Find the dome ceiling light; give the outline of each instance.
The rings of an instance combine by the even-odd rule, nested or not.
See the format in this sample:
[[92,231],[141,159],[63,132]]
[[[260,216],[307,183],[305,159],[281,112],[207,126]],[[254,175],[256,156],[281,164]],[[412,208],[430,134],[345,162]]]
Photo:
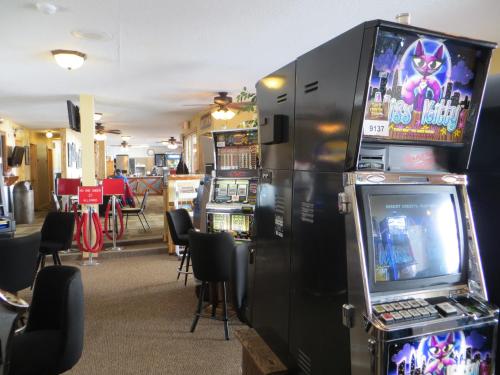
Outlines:
[[48,15],[54,15],[59,9],[60,8],[56,5],[52,3],[48,2],[36,2],[35,7],[42,13]]
[[51,51],[51,52],[57,64],[61,67],[68,70],[76,70],[82,66],[86,59],[86,54],[78,51],[66,50],[59,49]]
[[85,30],[74,30],[70,32],[71,36],[72,36],[77,39],[83,40],[98,41],[107,41],[112,39],[112,35],[109,33],[102,31],[93,30],[89,30],[83,29]]
[[235,113],[227,108],[221,106],[220,108],[213,112],[212,112],[211,116],[218,120],[231,120],[235,115]]

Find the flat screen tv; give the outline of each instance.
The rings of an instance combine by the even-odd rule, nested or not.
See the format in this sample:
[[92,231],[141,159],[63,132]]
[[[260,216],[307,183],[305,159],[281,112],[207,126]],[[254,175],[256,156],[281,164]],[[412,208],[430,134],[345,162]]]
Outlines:
[[17,167],[21,165],[23,160],[25,150],[24,147],[16,146],[15,146],[12,152],[12,154],[8,161],[9,166],[13,167]]
[[359,191],[364,213],[364,227],[368,265],[368,274],[372,292],[383,292],[392,290],[413,289],[463,282],[466,274],[466,245],[464,239],[465,230],[461,205],[456,188],[452,186],[362,186]]
[[81,127],[80,126],[80,118],[79,107],[74,104],[69,100],[67,100],[68,119],[69,121],[70,129],[80,132]]

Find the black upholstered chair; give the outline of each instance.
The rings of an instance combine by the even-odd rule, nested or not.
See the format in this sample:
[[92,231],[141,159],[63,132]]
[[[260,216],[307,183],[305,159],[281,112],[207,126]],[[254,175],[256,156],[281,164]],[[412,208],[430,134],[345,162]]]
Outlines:
[[52,255],[53,259],[55,265],[61,265],[61,262],[58,251],[67,250],[71,248],[73,238],[75,222],[74,212],[49,212],[44,221],[41,231],[41,240],[39,252],[39,256],[36,269],[45,267],[45,259],[46,255]]
[[[223,292],[223,316],[225,339],[229,340],[227,306],[227,282],[230,280],[232,259],[235,248],[235,243],[232,235],[226,232],[220,233],[202,233],[191,230],[189,233],[189,240],[193,271],[195,278],[202,281],[197,308],[190,332],[194,332],[200,317],[202,317],[202,308],[205,292],[207,291],[209,283],[221,283]],[[212,296],[212,318],[215,318],[217,296]]]
[[[128,220],[129,216],[137,216],[145,232],[147,230],[145,226],[144,223],[145,222],[149,230],[151,230],[151,228],[146,218],[145,213],[147,201],[149,193],[149,189],[146,189],[140,207],[126,207],[122,208],[122,212],[123,214],[126,218],[126,228],[128,225]],[[141,218],[142,215],[142,220]]]
[[56,212],[60,212],[62,211],[61,202],[60,204],[59,198],[55,192],[53,192],[51,193],[52,197],[52,203],[53,207]]
[[72,368],[80,359],[83,349],[84,325],[84,311],[83,290],[80,272],[78,268],[66,266],[51,266],[43,269],[38,273],[26,328],[24,332],[13,337],[11,363],[9,375],[51,375],[60,374]]
[[0,289],[15,293],[32,285],[35,277],[37,267],[36,267],[41,235],[37,232],[27,236],[4,239],[0,239]]
[[[188,276],[191,272],[189,271],[190,261],[190,250],[188,232],[194,228],[192,221],[187,210],[183,209],[178,209],[167,212],[167,218],[169,230],[173,243],[176,245],[185,247],[184,251],[182,255],[181,263],[178,269],[177,279],[179,279],[181,273],[185,275],[185,285],[187,285],[187,280]],[[182,270],[184,263],[186,264],[185,271]]]

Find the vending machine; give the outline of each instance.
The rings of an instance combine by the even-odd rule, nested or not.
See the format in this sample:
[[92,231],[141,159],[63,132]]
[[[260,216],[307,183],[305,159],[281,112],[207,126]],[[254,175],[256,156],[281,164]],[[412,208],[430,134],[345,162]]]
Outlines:
[[[293,161],[288,165],[263,167],[257,207],[257,226],[252,325],[295,374],[383,374],[391,375],[494,374],[498,310],[489,300],[467,187],[467,173],[489,62],[495,44],[376,19],[359,25],[300,57],[294,62],[260,80],[257,86],[260,131],[264,149],[270,155],[282,153]],[[283,100],[292,100],[288,108],[281,105]],[[261,228],[261,216],[268,225]],[[279,251],[269,243],[279,244]]]
[[215,176],[212,180],[210,186],[209,201],[206,206],[206,226],[207,232],[231,232],[236,240],[250,241],[252,237],[252,230],[254,219],[254,210],[256,201],[258,178],[258,138],[257,129],[237,129],[233,130],[214,131],[212,135],[215,147]]

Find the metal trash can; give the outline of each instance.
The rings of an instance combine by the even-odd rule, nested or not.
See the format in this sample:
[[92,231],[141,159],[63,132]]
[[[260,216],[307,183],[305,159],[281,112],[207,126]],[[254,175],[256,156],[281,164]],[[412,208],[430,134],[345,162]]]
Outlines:
[[34,193],[32,189],[31,185],[29,181],[23,181],[16,183],[13,189],[14,212],[14,216],[17,224],[30,224],[34,222]]

